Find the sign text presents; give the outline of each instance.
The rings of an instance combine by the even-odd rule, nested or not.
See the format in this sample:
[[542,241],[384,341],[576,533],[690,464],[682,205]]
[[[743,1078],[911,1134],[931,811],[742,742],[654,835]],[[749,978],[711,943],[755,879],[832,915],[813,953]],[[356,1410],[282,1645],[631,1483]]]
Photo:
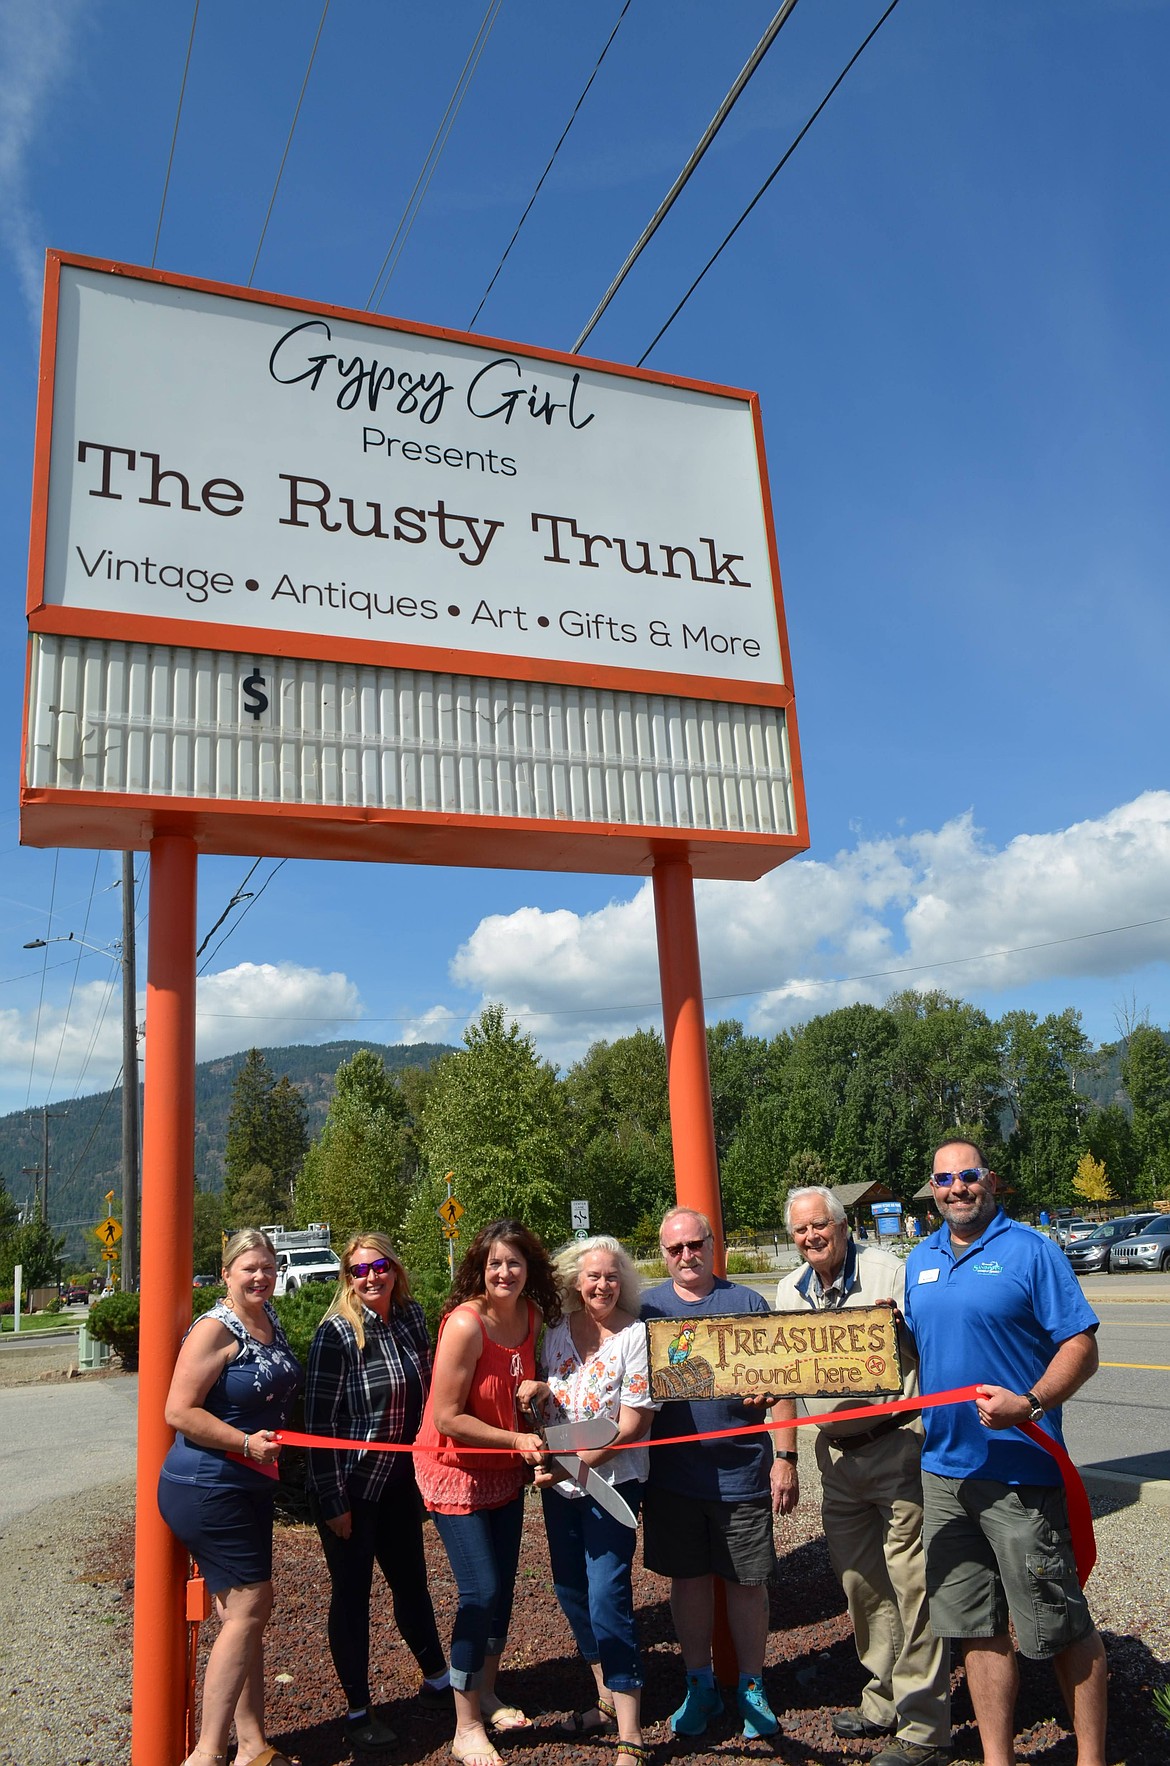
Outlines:
[[776,1313],[651,1320],[647,1325],[652,1397],[658,1401],[680,1398],[694,1399],[751,1395],[758,1392],[779,1392],[795,1397],[850,1395],[881,1397],[901,1392],[902,1378],[893,1310],[877,1306],[830,1313]]

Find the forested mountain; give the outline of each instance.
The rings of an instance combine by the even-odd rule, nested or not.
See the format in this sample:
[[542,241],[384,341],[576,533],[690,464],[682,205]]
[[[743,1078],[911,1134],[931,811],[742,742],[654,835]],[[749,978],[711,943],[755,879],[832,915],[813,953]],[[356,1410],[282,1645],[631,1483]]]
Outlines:
[[[121,1193],[121,1087],[114,1090],[54,1104],[49,1108],[49,1216],[58,1232],[77,1225],[94,1225],[105,1211],[105,1194],[111,1189]],[[450,1048],[437,1044],[391,1045],[347,1040],[320,1044],[267,1048],[261,1051],[276,1076],[286,1075],[305,1097],[308,1132],[315,1137],[326,1118],[338,1066],[364,1048],[373,1049],[390,1071],[427,1066]],[[195,1173],[202,1188],[221,1190],[224,1178],[224,1150],[233,1085],[246,1059],[245,1050],[230,1056],[198,1064],[195,1070]],[[40,1166],[43,1156],[44,1117],[40,1108],[0,1116],[0,1180],[20,1206],[33,1199],[37,1179],[25,1169]]]

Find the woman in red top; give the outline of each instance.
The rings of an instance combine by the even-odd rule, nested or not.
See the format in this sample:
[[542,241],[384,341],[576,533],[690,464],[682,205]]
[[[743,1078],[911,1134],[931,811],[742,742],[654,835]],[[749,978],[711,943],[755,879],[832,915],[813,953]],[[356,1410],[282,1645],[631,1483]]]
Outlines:
[[[457,1713],[452,1757],[464,1766],[496,1766],[500,1758],[487,1734],[488,1727],[499,1733],[528,1726],[527,1716],[499,1700],[494,1684],[509,1625],[523,1521],[523,1494],[528,1464],[540,1462],[542,1438],[518,1426],[517,1405],[547,1395],[548,1387],[535,1379],[535,1342],[544,1321],[555,1322],[560,1314],[559,1291],[547,1254],[540,1241],[516,1220],[499,1220],[481,1229],[461,1262],[440,1325],[430,1392],[416,1444],[416,1480],[447,1551],[459,1592],[450,1656],[450,1676]],[[501,1448],[499,1453],[460,1453],[460,1447]]]

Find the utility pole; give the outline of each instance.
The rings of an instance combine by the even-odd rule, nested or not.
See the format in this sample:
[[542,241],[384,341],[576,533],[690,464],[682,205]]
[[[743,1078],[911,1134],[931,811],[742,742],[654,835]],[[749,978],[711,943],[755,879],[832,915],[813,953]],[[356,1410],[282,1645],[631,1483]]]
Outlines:
[[138,1274],[139,1091],[137,1041],[134,853],[124,852],[122,856],[122,928],[121,951],[122,985],[122,1198],[123,1205],[122,1284],[125,1291],[133,1290]]
[[49,1120],[63,1118],[69,1113],[65,1111],[50,1111],[46,1105],[41,1107],[42,1121],[42,1161],[40,1165],[22,1168],[22,1174],[35,1176],[37,1180],[37,1194],[39,1198],[39,1215],[42,1222],[48,1224],[48,1198],[50,1167],[49,1162]]

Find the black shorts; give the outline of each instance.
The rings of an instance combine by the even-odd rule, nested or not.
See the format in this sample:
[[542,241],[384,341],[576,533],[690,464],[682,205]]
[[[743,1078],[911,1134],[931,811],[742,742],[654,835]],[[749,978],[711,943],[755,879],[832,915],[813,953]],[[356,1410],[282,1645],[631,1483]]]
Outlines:
[[229,1484],[197,1485],[159,1477],[158,1506],[163,1519],[190,1552],[212,1595],[232,1589],[271,1581],[272,1562],[274,1490],[251,1491]]
[[652,1483],[646,1486],[643,1507],[643,1561],[648,1570],[672,1578],[694,1578],[712,1574],[742,1586],[764,1586],[776,1568],[771,1495],[735,1502],[708,1501],[653,1487]]

